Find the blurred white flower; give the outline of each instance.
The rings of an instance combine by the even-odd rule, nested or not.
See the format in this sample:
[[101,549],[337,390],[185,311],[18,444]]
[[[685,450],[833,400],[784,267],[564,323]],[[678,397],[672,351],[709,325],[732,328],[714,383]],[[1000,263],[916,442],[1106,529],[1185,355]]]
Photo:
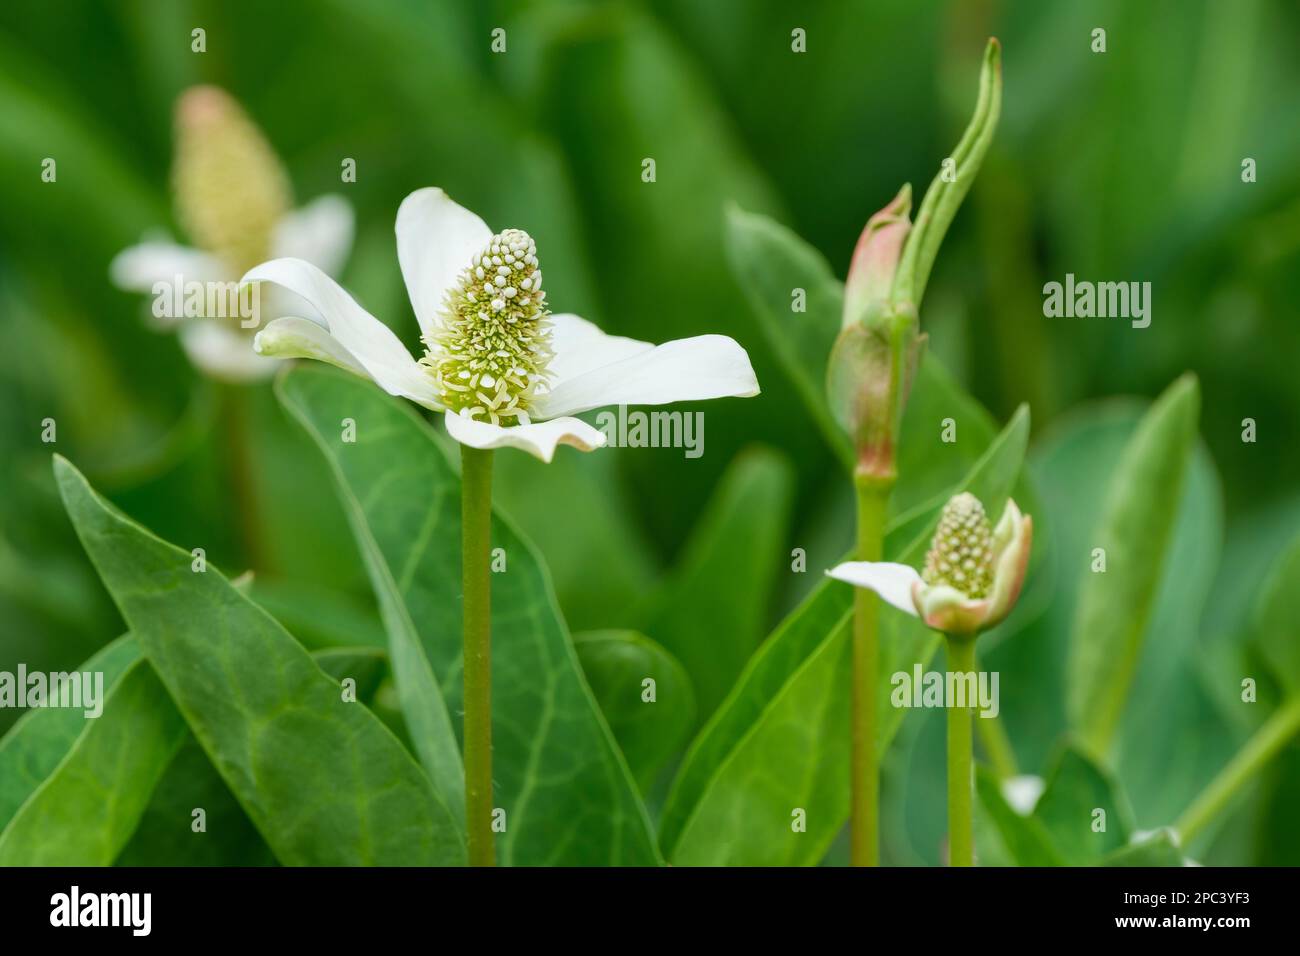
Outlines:
[[[177,101],[173,179],[176,215],[194,246],[181,245],[165,235],[152,236],[118,254],[110,265],[110,276],[118,287],[155,296],[154,318],[161,327],[176,330],[189,359],[205,373],[221,380],[246,381],[267,377],[279,364],[254,353],[249,343],[261,320],[289,314],[317,317],[306,303],[285,293],[259,296],[256,315],[242,323],[233,294],[244,271],[269,257],[291,256],[307,260],[330,274],[341,270],[352,244],[354,225],[351,206],[341,197],[326,194],[294,210],[287,176],[272,148],[236,101],[218,87],[201,86],[188,89]],[[178,304],[194,288],[209,305],[200,311],[158,306],[164,295]],[[215,300],[223,305],[214,314],[210,306]]]
[[945,506],[922,573],[908,565],[890,562],[845,562],[827,572],[830,577],[877,592],[885,602],[912,615],[921,617],[929,627],[950,635],[971,635],[990,628],[1003,621],[1018,599],[1025,577],[1032,540],[1032,517],[1022,514],[1014,501],[1009,499],[996,528],[991,528],[981,502],[968,492],[955,495]]
[[324,326],[300,317],[277,318],[256,336],[255,349],[264,356],[317,358],[373,380],[388,392],[444,414],[448,433],[460,443],[482,449],[517,447],[549,463],[559,443],[590,451],[604,444],[605,434],[571,415],[607,405],[658,405],[672,402],[758,395],[759,387],[745,350],[728,336],[704,335],[658,345],[608,334],[576,315],[548,311],[535,244],[527,233],[513,228],[494,234],[478,216],[455,203],[441,189],[425,188],[408,195],[399,209],[396,225],[398,258],[423,341],[424,355],[417,361],[389,328],[362,308],[317,266],[298,258],[277,259],[250,270],[244,282],[273,282],[307,300],[324,319]]

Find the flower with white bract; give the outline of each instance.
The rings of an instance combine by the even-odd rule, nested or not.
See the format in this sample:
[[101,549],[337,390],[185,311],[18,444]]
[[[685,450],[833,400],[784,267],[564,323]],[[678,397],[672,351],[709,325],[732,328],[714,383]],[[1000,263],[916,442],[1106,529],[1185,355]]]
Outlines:
[[608,405],[658,405],[672,402],[758,395],[759,386],[745,350],[728,336],[703,335],[658,345],[608,334],[574,314],[551,314],[542,285],[543,275],[533,239],[519,228],[493,233],[478,216],[453,202],[440,188],[422,188],[402,202],[396,222],[398,260],[421,332],[425,354],[417,361],[388,326],[367,312],[341,287],[310,262],[286,257],[253,268],[242,281],[275,283],[309,301],[324,319],[324,326],[295,316],[276,319],[257,335],[254,348],[263,356],[316,358],[371,379],[388,392],[443,413],[449,434],[462,444],[481,449],[517,447],[549,463],[559,443],[590,451],[605,444],[605,435],[573,414]]
[[923,619],[928,626],[949,635],[972,635],[1001,623],[1018,600],[1027,568],[1032,540],[1032,517],[1022,514],[1014,501],[1009,499],[996,528],[991,527],[982,504],[975,496],[964,492],[952,497],[944,508],[922,573],[906,564],[887,562],[844,562],[826,573],[833,578],[874,591],[890,605]]
[[[307,304],[287,294],[261,297],[254,316],[241,314],[237,300],[238,280],[247,269],[269,257],[292,256],[308,260],[330,274],[340,270],[351,247],[354,226],[351,206],[339,196],[325,195],[294,210],[288,177],[270,144],[235,100],[216,86],[197,86],[183,93],[176,104],[173,182],[177,217],[195,246],[183,246],[163,234],[121,251],[110,265],[110,276],[119,288],[155,295],[154,319],[161,328],[176,330],[189,359],[205,373],[225,381],[256,381],[274,372],[280,363],[256,354],[249,345],[256,327],[251,320],[306,313],[318,319]],[[186,302],[183,310],[165,307],[164,297]],[[191,308],[191,302],[203,302],[202,309]],[[184,287],[172,296],[167,290]]]

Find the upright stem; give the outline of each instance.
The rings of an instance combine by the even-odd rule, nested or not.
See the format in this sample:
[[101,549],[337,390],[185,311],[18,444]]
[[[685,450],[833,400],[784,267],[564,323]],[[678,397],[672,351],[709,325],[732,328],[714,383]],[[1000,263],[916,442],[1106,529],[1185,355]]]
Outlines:
[[[870,589],[856,588],[854,596],[851,787],[851,861],[854,866],[876,866],[879,854],[878,816],[879,794],[879,756],[877,752],[876,709],[879,663],[877,624],[878,596]],[[863,561],[881,560],[886,510],[893,479],[858,476],[857,483],[858,539],[856,558]]]
[[[972,772],[972,755],[973,739],[972,714],[969,706],[956,707],[949,704],[947,715],[947,745],[948,757],[947,774],[948,798],[949,864],[954,867],[968,867],[973,865],[972,804],[973,779]],[[947,636],[947,665],[950,673],[975,673],[975,640],[973,636]]]
[[218,387],[220,400],[221,426],[225,443],[225,460],[228,480],[236,512],[236,520],[244,559],[251,568],[261,571],[267,570],[266,556],[262,553],[260,507],[254,479],[255,471],[252,453],[252,430],[249,423],[248,386],[222,383]]
[[493,866],[495,861],[492,827],[493,802],[491,732],[490,551],[492,452],[462,445],[462,518],[464,738],[464,760],[468,857],[471,866]]
[[1184,812],[1173,826],[1185,848],[1213,818],[1225,808],[1241,787],[1278,753],[1287,742],[1300,731],[1300,696],[1293,696],[1265,722]]

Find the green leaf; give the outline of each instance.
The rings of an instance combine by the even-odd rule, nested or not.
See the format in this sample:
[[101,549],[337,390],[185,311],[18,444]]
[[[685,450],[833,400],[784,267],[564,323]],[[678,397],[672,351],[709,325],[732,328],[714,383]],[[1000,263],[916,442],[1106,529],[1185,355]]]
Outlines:
[[694,686],[701,719],[714,712],[764,637],[777,572],[787,567],[783,549],[793,494],[793,472],[783,457],[768,450],[752,449],[739,455],[730,465],[670,577],[653,598],[642,619],[642,631],[655,636],[684,665]]
[[1289,696],[1300,694],[1300,538],[1292,543],[1273,568],[1261,593],[1256,610],[1253,630],[1255,646]]
[[[133,836],[116,861],[117,866],[261,866],[277,864],[275,857],[192,733],[188,734],[159,782]],[[333,648],[312,653],[314,661],[336,681],[351,676],[357,683],[357,699],[368,704],[388,669],[385,654],[376,648]],[[202,828],[196,830],[195,810],[203,810]]]
[[895,275],[894,301],[920,306],[935,258],[949,227],[972,184],[995,132],[1001,109],[1002,80],[999,42],[990,38],[984,55],[975,110],[969,125],[950,157],[955,164],[955,175],[950,182],[942,169],[934,178],[918,210]]
[[[1132,830],[1131,811],[1112,776],[1095,764],[1083,751],[1070,745],[1061,750],[1053,768],[1047,775],[1044,792],[1036,804],[1032,817],[1041,824],[1051,836],[1052,843],[1066,865],[1093,865],[1108,853],[1126,845]],[[1104,812],[1104,829],[1098,829],[1103,823],[1099,810]]]
[[[493,526],[493,546],[504,549],[508,570],[493,576],[493,723],[495,802],[507,812],[507,830],[497,838],[498,860],[503,864],[654,864],[657,858],[636,785],[586,683],[554,599],[543,563],[499,515]],[[452,711],[461,699],[461,636],[458,478],[423,422],[406,406],[386,396],[372,384],[328,368],[303,366],[290,370],[278,383],[281,400],[318,441],[354,511],[359,507],[367,529],[392,577]],[[356,443],[343,444],[337,422],[348,416],[357,422]]]
[[[729,205],[726,211],[727,257],[738,284],[746,296],[774,353],[823,435],[848,469],[854,465],[854,454],[848,436],[835,420],[824,392],[827,361],[840,329],[844,293],[842,282],[836,278],[822,255],[789,229],[764,216]],[[797,291],[803,292],[802,311],[794,308]]]
[[[28,710],[0,741],[0,832],[8,824],[19,808],[56,768],[81,735],[91,728],[93,722],[84,716],[84,711],[73,708],[44,708]],[[78,670],[84,672],[102,672],[105,692],[110,692],[121,678],[140,658],[139,646],[127,635],[112,642],[85,662]]]
[[84,719],[84,728],[58,764],[14,814],[0,836],[0,866],[103,866],[111,864],[136,828],[155,788],[185,736],[185,725],[151,668],[138,657],[105,692],[101,716]]
[[[661,821],[661,848],[675,865],[808,865],[819,861],[848,816],[849,785],[850,630],[852,589],[835,582],[822,582],[759,649],[726,700],[694,741],[676,778]],[[880,753],[884,754],[905,713],[889,704],[890,675],[928,661],[939,641],[918,620],[889,608],[881,608],[881,683],[877,696]],[[1028,439],[1029,416],[1023,407],[956,490],[970,490],[998,514],[1018,475]],[[929,535],[904,530],[886,537],[886,554],[890,560],[918,563]],[[792,813],[802,808],[806,814],[806,833],[792,830]],[[937,505],[928,518],[931,531],[939,518]]]
[[216,569],[194,573],[190,554],[158,539],[104,502],[66,459],[55,456],[55,474],[73,525],[150,663],[221,774],[282,862],[311,865],[444,865],[464,862],[464,847],[456,821],[395,737],[363,706],[342,701],[339,687],[269,615],[238,593]]
[[1175,382],[1148,411],[1111,476],[1102,516],[1094,534],[1094,548],[1105,549],[1106,572],[1084,571],[1071,637],[1068,698],[1069,723],[1092,754],[1105,754],[1114,738],[1137,665],[1179,508],[1184,480],[1195,442],[1200,392],[1195,378],[1187,375]]
[[1002,781],[983,763],[976,765],[976,792],[978,799],[976,814],[976,854],[979,865],[1058,866],[1063,864],[1062,857],[1053,846],[1051,838],[1043,822],[1035,817],[1021,815],[1007,801],[1002,791]]
[[[694,724],[696,712],[694,693],[689,675],[678,660],[661,646],[643,635],[630,631],[594,631],[575,634],[573,640],[587,680],[616,739],[644,793],[652,783],[656,774],[685,743]],[[654,679],[654,700],[646,702],[644,680]]]

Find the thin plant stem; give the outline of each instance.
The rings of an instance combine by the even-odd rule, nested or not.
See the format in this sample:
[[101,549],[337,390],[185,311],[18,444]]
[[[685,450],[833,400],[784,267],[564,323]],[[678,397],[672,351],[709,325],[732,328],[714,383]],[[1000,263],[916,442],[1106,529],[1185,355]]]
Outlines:
[[261,538],[261,519],[259,498],[256,490],[247,386],[223,383],[218,386],[220,394],[220,424],[225,445],[225,460],[227,475],[236,512],[236,524],[244,558],[251,568],[261,571],[268,569]]
[[491,685],[490,566],[492,452],[462,445],[462,536],[464,683],[463,719],[465,794],[469,865],[474,866],[494,866],[495,856],[492,823],[493,810]]
[[[878,617],[878,596],[870,589],[856,588],[854,597],[852,695],[851,816],[851,861],[854,866],[876,866],[879,858],[879,756],[877,752],[876,693],[879,682]],[[863,561],[879,561],[882,555],[885,515],[893,479],[859,477],[857,484],[858,539],[856,558]]]
[[[967,705],[958,707],[949,702],[947,717],[947,757],[949,864],[954,867],[969,867],[973,865],[972,802],[973,781],[972,766],[973,733],[971,708]],[[971,636],[947,636],[947,656],[949,673],[975,673],[975,639]]]
[[1265,722],[1182,814],[1173,826],[1185,848],[1230,802],[1237,792],[1271,760],[1293,736],[1300,732],[1300,696],[1293,696]]

